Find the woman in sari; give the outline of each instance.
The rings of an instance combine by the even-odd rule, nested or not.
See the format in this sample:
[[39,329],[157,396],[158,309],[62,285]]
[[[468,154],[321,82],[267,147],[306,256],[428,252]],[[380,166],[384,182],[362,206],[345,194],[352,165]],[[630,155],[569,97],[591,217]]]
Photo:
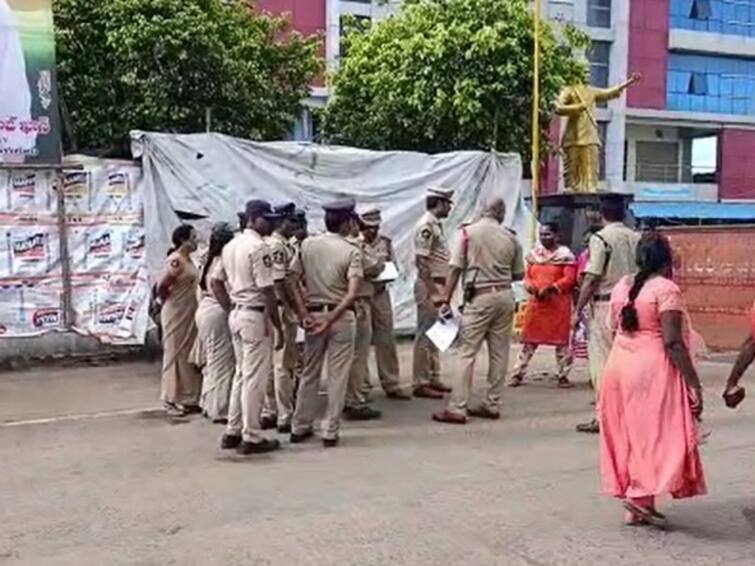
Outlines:
[[234,236],[232,227],[224,222],[215,225],[212,231],[207,256],[203,264],[199,285],[199,305],[196,313],[197,339],[192,354],[191,361],[198,367],[202,368],[203,379],[200,403],[204,416],[219,424],[227,422],[230,393],[236,363],[231,335],[228,325],[228,312],[216,299],[209,284],[212,274],[218,270],[223,248]]
[[164,272],[157,285],[157,293],[162,303],[160,315],[162,331],[163,359],[161,389],[161,399],[171,415],[180,416],[201,411],[198,404],[201,386],[201,374],[188,360],[196,338],[195,314],[197,309],[197,293],[198,273],[190,258],[190,254],[197,249],[196,231],[190,226],[181,224],[173,233],[172,238],[173,245],[166,259]]
[[706,486],[698,448],[700,441],[697,422],[702,412],[702,388],[690,354],[690,334],[689,319],[679,287],[669,279],[672,263],[672,253],[668,241],[658,233],[644,234],[637,250],[638,275],[626,277],[617,284],[611,296],[611,322],[617,333],[604,371],[598,402],[601,442],[601,472],[603,493],[622,499],[626,509],[625,522],[630,525],[647,524],[665,527],[665,517],[655,509],[655,497],[668,493],[676,499],[706,494]]
[[559,242],[559,226],[554,223],[546,223],[541,226],[539,233],[539,244],[525,257],[526,269],[524,285],[530,297],[525,312],[521,338],[522,346],[509,385],[515,388],[523,383],[529,363],[540,345],[555,346],[557,371],[556,375],[559,387],[568,388],[572,386],[568,376],[572,368],[573,360],[570,344],[573,292],[576,281],[576,260],[570,249]]

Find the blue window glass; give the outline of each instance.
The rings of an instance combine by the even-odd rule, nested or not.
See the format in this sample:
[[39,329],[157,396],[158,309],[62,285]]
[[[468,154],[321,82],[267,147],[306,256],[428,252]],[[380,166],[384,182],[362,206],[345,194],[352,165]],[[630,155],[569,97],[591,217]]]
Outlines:
[[736,35],[747,37],[755,37],[755,0],[670,0],[669,19],[672,28]]
[[755,59],[675,53],[669,53],[666,87],[667,94],[666,101],[669,110],[734,114],[748,114],[755,113]]

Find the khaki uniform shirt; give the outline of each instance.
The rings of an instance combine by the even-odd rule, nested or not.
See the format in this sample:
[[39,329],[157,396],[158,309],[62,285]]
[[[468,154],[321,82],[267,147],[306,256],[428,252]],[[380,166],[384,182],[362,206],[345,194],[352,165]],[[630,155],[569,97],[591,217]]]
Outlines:
[[624,276],[638,272],[636,261],[636,249],[641,235],[620,222],[615,222],[607,225],[595,235],[592,236],[589,242],[589,258],[585,272],[600,278],[600,283],[596,295],[603,296],[608,295],[612,292],[613,288]]
[[223,250],[221,260],[213,274],[214,279],[226,282],[230,298],[234,305],[261,307],[265,306],[265,289],[269,288],[274,284],[271,253],[269,247],[258,233],[250,229],[246,229],[227,244]]
[[575,114],[558,112],[569,117],[563,136],[562,141],[562,147],[601,145],[597,126],[594,121],[596,116],[596,102],[608,101],[621,95],[623,89],[617,88],[602,89],[586,85],[568,86],[559,94],[557,107],[570,106],[585,104],[587,108]]
[[363,278],[363,259],[359,248],[345,238],[335,233],[327,233],[307,238],[302,244],[300,253],[296,255],[291,267],[292,276],[298,279],[303,279],[307,290],[307,302],[311,305],[335,305],[341,302],[348,291],[348,281],[355,277]]
[[482,218],[463,229],[466,233],[466,244],[464,235],[461,231],[455,243],[451,256],[450,266],[468,271],[467,283],[474,282],[474,286],[478,288],[496,285],[510,285],[514,278],[520,279],[523,275],[524,269],[522,248],[513,232],[504,227],[491,218]]
[[416,226],[415,231],[415,256],[428,258],[431,277],[439,279],[448,277],[448,263],[450,254],[447,240],[443,230],[442,223],[435,215],[428,211],[422,217]]
[[274,282],[283,281],[289,274],[290,266],[293,260],[295,252],[294,248],[287,239],[277,232],[275,232],[265,240],[269,247],[270,247],[273,265],[272,271]]
[[385,262],[376,252],[373,247],[369,245],[361,238],[349,238],[349,241],[359,248],[361,255],[362,253],[363,271],[364,277],[360,283],[357,298],[369,298],[375,295],[375,286],[372,279],[380,274],[385,266]]

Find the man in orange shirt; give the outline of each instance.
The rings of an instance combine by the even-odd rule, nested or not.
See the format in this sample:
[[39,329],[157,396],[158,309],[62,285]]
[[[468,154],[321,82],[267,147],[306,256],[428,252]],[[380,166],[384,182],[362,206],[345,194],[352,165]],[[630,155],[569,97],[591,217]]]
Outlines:
[[556,347],[557,374],[559,386],[564,388],[572,386],[568,376],[572,368],[573,358],[569,343],[573,293],[576,282],[576,261],[573,254],[567,247],[559,245],[558,225],[554,223],[546,223],[540,229],[539,236],[540,242],[526,258],[525,288],[530,296],[525,314],[522,333],[522,347],[509,385],[513,387],[521,385],[524,379],[528,365],[539,345],[551,345]]

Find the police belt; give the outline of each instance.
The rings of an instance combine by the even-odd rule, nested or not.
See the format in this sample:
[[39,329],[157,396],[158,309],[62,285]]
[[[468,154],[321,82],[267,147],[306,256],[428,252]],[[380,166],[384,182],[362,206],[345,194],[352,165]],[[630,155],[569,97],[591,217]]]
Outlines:
[[238,304],[234,304],[233,307],[234,310],[246,311],[250,311],[262,313],[265,313],[266,309],[264,306],[258,306]]
[[489,285],[483,286],[475,286],[474,291],[475,297],[477,297],[488,294],[496,292],[502,292],[511,290],[511,285],[504,283],[500,283],[498,284]]
[[[319,313],[332,311],[336,309],[338,305],[334,304],[314,304],[306,306],[309,312]],[[346,309],[349,311],[354,311],[354,307],[352,306]]]

